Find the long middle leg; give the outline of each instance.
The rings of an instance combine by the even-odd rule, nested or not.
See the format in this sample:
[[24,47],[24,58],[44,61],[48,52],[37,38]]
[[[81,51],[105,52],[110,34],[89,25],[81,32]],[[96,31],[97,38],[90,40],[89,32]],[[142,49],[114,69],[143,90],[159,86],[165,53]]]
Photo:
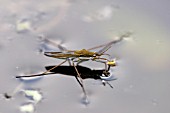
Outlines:
[[27,76],[16,76],[16,78],[29,77],[44,76],[42,75],[54,74],[52,73],[48,73],[51,71],[61,65],[65,63],[67,60],[64,60],[64,61],[57,65],[46,71],[40,74],[38,74]]
[[[80,72],[79,74],[78,70],[75,65],[73,61],[72,62],[72,63],[74,67],[77,74],[77,76],[75,76],[77,81],[79,82],[79,83],[82,88],[83,92],[86,98],[87,96],[83,83],[83,79],[81,77]],[[80,80],[78,78],[79,76]]]

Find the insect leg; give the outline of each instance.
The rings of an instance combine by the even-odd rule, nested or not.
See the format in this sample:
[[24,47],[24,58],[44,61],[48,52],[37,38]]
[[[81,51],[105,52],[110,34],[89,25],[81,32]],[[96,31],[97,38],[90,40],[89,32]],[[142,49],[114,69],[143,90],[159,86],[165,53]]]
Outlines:
[[55,73],[51,72],[53,73],[44,73],[38,74],[34,74],[27,76],[28,75],[24,76],[16,76],[16,78],[29,77],[34,77],[47,75],[53,74],[57,74]]
[[44,72],[43,74],[46,74],[52,70],[65,63],[67,60],[64,61],[50,69]]
[[108,81],[102,80],[102,81],[103,85],[105,86],[107,83],[112,89],[113,87]]
[[79,65],[79,64],[89,60],[90,59],[79,59],[81,60],[77,61],[77,65]]
[[38,74],[27,76],[16,76],[16,78],[29,77],[43,76],[44,75],[53,74],[55,73],[48,73],[51,71],[61,65],[67,61],[66,59],[65,61],[64,61],[57,65],[46,71],[40,74]]
[[104,58],[96,57],[95,56],[93,60],[97,62],[104,63],[105,67],[105,71],[108,71],[109,68],[106,66],[108,66],[107,63],[108,59]]
[[121,41],[125,38],[129,37],[132,33],[130,32],[128,32],[120,36],[119,37],[119,38],[108,43],[104,44],[94,47],[87,49],[90,50],[91,50],[103,47],[105,48],[103,48],[96,53],[101,54],[102,54],[108,50],[112,45],[117,43]]
[[70,67],[71,65],[71,63],[69,58],[67,58],[67,60]]
[[84,87],[82,78],[81,77],[79,72],[78,71],[78,70],[75,65],[73,61],[72,63],[73,65],[79,78],[80,78],[80,82],[79,79],[78,80],[77,76],[75,76],[77,80],[82,88],[83,92],[85,96],[86,97],[87,97],[86,92]]
[[[76,80],[77,80],[81,87],[83,87],[83,85],[80,81],[77,76],[75,76]],[[84,91],[83,90],[83,92],[84,92]]]

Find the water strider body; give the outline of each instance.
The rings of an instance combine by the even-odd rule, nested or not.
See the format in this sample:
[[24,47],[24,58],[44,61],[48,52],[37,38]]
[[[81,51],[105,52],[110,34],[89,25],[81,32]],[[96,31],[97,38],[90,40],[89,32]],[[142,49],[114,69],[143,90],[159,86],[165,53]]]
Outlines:
[[[45,55],[49,57],[60,59],[66,59],[70,61],[70,60],[74,62],[78,62],[76,63],[79,64],[85,61],[91,60],[99,62],[105,63],[105,65],[115,66],[115,62],[116,61],[105,58],[103,58],[100,56],[107,55],[109,56],[109,54],[105,54],[106,51],[111,48],[112,45],[117,43],[121,41],[125,38],[130,36],[132,34],[128,32],[128,33],[125,34],[121,36],[116,40],[114,40],[108,43],[94,47],[88,49],[72,50],[68,50],[60,45],[56,45],[60,48],[62,48],[62,51],[65,51],[63,52],[44,52],[44,56]],[[102,46],[103,48],[96,52],[90,51],[98,48],[101,48]],[[48,43],[54,43],[46,39],[44,40]]]
[[98,53],[89,51],[85,49],[80,49],[82,50],[68,51],[67,53],[59,52],[44,52],[44,55],[55,58],[64,59],[68,58],[72,58],[87,57],[93,57],[100,56]]
[[[69,62],[70,66],[72,66],[72,69],[74,69],[74,73],[77,72],[74,75],[77,81],[79,82],[80,86],[81,86],[86,98],[87,98],[86,91],[85,91],[81,74],[79,71],[80,70],[79,68],[81,67],[77,67],[80,63],[91,60],[93,61],[100,62],[105,64],[105,71],[104,69],[103,73],[107,79],[108,76],[109,78],[110,73],[108,73],[110,66],[114,66],[116,65],[115,60],[111,60],[100,56],[106,55],[110,55],[105,53],[112,45],[121,41],[126,37],[129,37],[130,33],[129,33],[122,35],[122,36],[118,38],[120,39],[114,40],[106,44],[101,45],[88,49],[72,50],[68,50],[61,46],[62,45],[56,45],[61,49],[65,51],[63,52],[44,52],[44,56],[45,55],[49,57],[60,59],[64,59],[64,61],[59,64],[55,66],[53,66],[46,71],[40,74],[27,76],[18,76],[15,78],[27,77],[44,76],[42,75],[54,74],[56,74],[52,72],[56,69],[67,61]],[[104,47],[97,52],[92,52],[91,50],[99,48],[102,48],[100,47]],[[101,76],[101,79],[106,80],[105,78]],[[51,43],[50,41],[46,39],[46,41]],[[75,65],[75,62],[77,62],[77,65]],[[50,73],[51,72],[53,73]]]

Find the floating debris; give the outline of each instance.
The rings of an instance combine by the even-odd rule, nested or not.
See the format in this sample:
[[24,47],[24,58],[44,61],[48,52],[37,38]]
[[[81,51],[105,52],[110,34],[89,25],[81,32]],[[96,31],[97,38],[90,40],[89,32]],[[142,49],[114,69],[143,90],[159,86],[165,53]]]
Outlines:
[[84,16],[83,19],[85,22],[101,21],[110,19],[112,17],[114,8],[111,6],[106,6],[96,11]]
[[13,97],[7,93],[4,93],[4,97],[7,99],[11,99]]
[[34,104],[32,103],[26,103],[28,104],[21,105],[20,108],[19,108],[21,112],[28,113],[33,113],[35,110]]
[[110,6],[106,6],[104,7],[98,11],[96,19],[97,18],[98,20],[102,20],[109,19],[112,17],[113,8]]
[[20,20],[16,22],[16,29],[18,33],[21,33],[26,31],[31,30],[31,22],[29,20],[25,19],[21,20]]
[[41,93],[37,90],[31,89],[27,90],[24,90],[22,91],[25,95],[26,96],[29,98],[30,98],[36,103],[40,102],[42,99],[43,98]]

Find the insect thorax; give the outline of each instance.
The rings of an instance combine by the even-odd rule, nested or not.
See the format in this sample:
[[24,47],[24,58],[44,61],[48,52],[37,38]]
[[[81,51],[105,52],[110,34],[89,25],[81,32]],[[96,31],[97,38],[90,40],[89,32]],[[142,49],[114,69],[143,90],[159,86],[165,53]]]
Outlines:
[[85,49],[81,49],[83,50],[78,50],[73,53],[76,55],[78,55],[84,57],[82,56],[87,57],[91,57],[97,54],[94,52],[89,51]]

